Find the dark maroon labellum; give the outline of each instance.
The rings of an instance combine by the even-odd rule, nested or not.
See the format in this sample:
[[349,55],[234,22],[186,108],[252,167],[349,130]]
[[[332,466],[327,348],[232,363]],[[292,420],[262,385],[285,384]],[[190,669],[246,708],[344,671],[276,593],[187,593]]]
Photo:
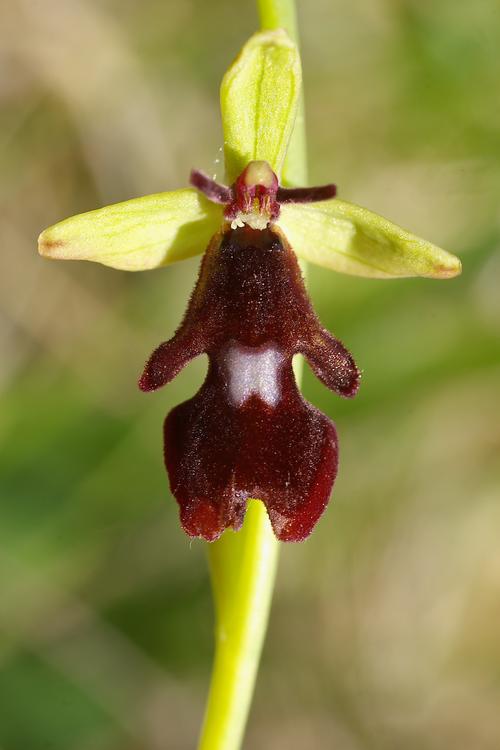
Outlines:
[[[207,377],[198,394],[169,413],[164,426],[165,460],[173,493],[180,507],[181,522],[187,534],[213,541],[228,527],[240,529],[249,497],[263,500],[276,536],[283,541],[301,541],[309,535],[326,506],[337,471],[338,454],[336,429],[329,419],[302,398],[294,379],[291,360],[296,353],[304,354],[315,373],[325,385],[342,396],[352,397],[359,387],[359,372],[348,350],[321,326],[308,299],[295,254],[279,229],[271,223],[263,229],[227,225],[212,238],[202,261],[199,277],[182,324],[172,339],[160,345],[151,357],[140,380],[141,390],[152,391],[168,383],[191,359],[206,351],[209,361]],[[279,214],[279,190],[276,182],[271,196],[257,189],[247,205],[234,207],[241,198],[237,183],[231,189],[218,185],[220,202],[228,202],[229,218],[264,206],[264,217]],[[213,182],[205,191],[215,200]],[[307,187],[297,199],[315,190]]]

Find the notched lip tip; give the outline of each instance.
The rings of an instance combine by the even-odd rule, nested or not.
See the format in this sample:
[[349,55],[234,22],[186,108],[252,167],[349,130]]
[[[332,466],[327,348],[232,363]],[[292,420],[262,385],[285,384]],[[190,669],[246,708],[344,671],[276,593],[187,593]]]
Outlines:
[[310,537],[314,530],[314,528],[305,534],[297,537],[291,536],[279,536],[275,530],[273,529],[274,534],[278,543],[285,544],[302,544]]
[[219,540],[226,529],[222,530],[215,535],[210,537],[206,536],[202,533],[192,533],[183,527],[183,530],[190,540],[199,540],[211,544]]

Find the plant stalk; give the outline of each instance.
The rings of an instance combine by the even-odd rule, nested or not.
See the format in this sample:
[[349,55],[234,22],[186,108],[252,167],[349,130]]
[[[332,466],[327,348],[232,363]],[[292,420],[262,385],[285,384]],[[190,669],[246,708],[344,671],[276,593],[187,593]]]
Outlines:
[[[208,700],[198,750],[238,750],[241,746],[251,702],[269,615],[278,558],[278,543],[273,532],[263,503],[258,500],[250,500],[242,529],[238,533],[228,529],[220,539],[207,547],[216,614],[215,639],[215,654]],[[304,115],[303,101],[301,100],[282,175],[284,185],[307,185]],[[284,28],[292,39],[298,43],[294,0],[257,0],[261,30]],[[299,382],[303,363],[298,362],[294,372]]]

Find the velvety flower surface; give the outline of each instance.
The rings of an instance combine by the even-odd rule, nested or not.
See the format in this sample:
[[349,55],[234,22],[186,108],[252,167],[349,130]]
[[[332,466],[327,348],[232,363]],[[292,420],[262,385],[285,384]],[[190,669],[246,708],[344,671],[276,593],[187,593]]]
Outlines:
[[263,500],[278,539],[300,541],[310,532],[327,504],[337,469],[337,437],[333,423],[303,399],[297,388],[292,368],[292,356],[297,353],[305,354],[317,375],[329,387],[344,396],[355,395],[360,375],[349,352],[320,325],[308,299],[295,255],[283,235],[276,228],[255,229],[246,225],[234,229],[228,227],[212,239],[203,260],[199,277],[184,320],[174,338],[157,348],[149,361],[139,384],[143,390],[152,390],[165,384],[193,357],[205,351],[209,356],[209,368],[205,382],[196,396],[172,411],[165,423],[165,459],[173,493],[180,505],[182,525],[188,534],[214,540],[229,526],[240,528],[249,497]]
[[460,273],[459,259],[363,208],[336,199],[334,185],[317,188],[290,188],[278,184],[295,118],[301,83],[299,52],[283,31],[260,33],[251,38],[223,80],[221,94],[227,185],[218,183],[196,170],[191,175],[191,188],[136,199],[65,220],[41,233],[39,251],[47,257],[86,259],[129,270],[152,269],[203,251],[207,245],[198,280],[184,319],[176,334],[153,353],[139,382],[142,390],[153,390],[169,382],[189,360],[206,351],[210,362],[205,382],[195,397],[174,409],[165,421],[165,460],[173,493],[179,503],[183,527],[188,534],[214,541],[226,527],[240,528],[249,497],[263,500],[278,539],[298,542],[310,533],[327,504],[337,469],[337,438],[333,423],[300,396],[292,370],[292,356],[301,352],[324,384],[342,396],[354,396],[359,385],[359,372],[350,354],[318,321],[305,291],[296,255],[336,271],[373,277],[424,276],[444,279]]

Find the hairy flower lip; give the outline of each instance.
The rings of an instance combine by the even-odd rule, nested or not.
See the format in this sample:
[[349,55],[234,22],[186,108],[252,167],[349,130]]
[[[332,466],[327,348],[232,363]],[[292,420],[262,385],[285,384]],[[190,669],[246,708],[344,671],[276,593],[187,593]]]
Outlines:
[[277,224],[260,230],[247,226],[234,229],[226,222],[209,244],[202,261],[199,277],[183,320],[174,337],[160,345],[152,354],[139,381],[140,390],[156,390],[172,380],[191,359],[205,352],[210,358],[206,378],[197,394],[172,410],[166,419],[164,429],[164,454],[172,491],[180,507],[181,522],[187,534],[214,542],[226,528],[240,529],[248,500],[257,497],[264,503],[277,538],[283,541],[303,541],[312,531],[327,505],[337,470],[338,443],[334,425],[325,415],[302,398],[293,374],[292,362],[294,354],[303,353],[315,374],[326,386],[341,396],[352,398],[358,390],[360,373],[349,351],[320,324],[307,295],[296,256]]

